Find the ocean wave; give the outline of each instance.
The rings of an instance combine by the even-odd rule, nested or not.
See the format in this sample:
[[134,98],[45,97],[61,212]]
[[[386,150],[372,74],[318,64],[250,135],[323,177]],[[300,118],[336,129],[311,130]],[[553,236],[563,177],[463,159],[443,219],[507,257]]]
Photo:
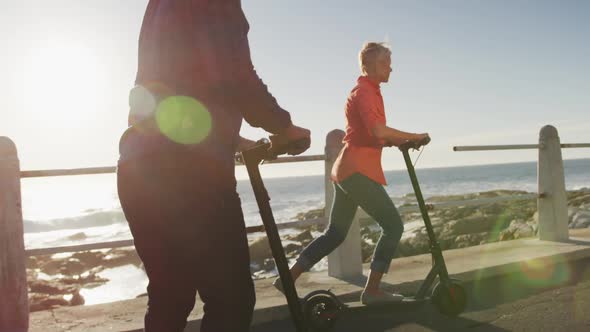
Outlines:
[[25,233],[35,233],[59,230],[76,229],[82,229],[91,227],[104,226],[120,223],[126,223],[126,220],[121,209],[120,209],[98,211],[71,217],[67,217],[41,221],[31,220],[24,220],[23,223]]

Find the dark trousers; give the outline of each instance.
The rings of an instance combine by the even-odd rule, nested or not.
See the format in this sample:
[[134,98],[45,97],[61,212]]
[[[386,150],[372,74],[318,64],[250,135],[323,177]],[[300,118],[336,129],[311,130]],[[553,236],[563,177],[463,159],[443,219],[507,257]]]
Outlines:
[[144,266],[149,279],[148,292],[148,308],[145,318],[145,332],[179,332],[184,330],[187,317],[193,308],[197,291],[204,304],[204,314],[200,331],[208,332],[235,331],[248,331],[255,302],[254,285],[250,274],[248,244],[239,196],[236,192],[234,174],[220,174],[206,161],[201,165],[194,160],[184,160],[173,156],[128,161],[119,165],[117,173],[119,198],[134,239],[135,246]]

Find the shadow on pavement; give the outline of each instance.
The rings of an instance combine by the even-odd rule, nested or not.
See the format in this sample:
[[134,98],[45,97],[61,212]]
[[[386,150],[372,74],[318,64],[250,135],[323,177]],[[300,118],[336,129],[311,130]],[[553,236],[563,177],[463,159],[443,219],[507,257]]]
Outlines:
[[[580,260],[573,264],[551,258],[552,262],[546,262],[541,259],[531,264],[522,265],[518,272],[495,277],[471,281],[463,284],[468,294],[468,304],[464,313],[458,317],[448,317],[439,313],[435,307],[428,302],[417,309],[411,310],[403,308],[395,311],[380,309],[374,312],[339,317],[333,331],[344,332],[361,331],[365,332],[406,331],[483,331],[496,332],[508,330],[493,325],[493,321],[498,318],[498,313],[493,310],[499,306],[517,301],[549,290],[576,284],[582,280],[590,280],[590,259]],[[284,320],[255,326],[251,332],[290,331],[295,331],[290,320]],[[418,288],[421,282],[411,282],[402,284],[384,286],[386,290],[401,292],[405,295],[412,295]],[[354,301],[358,299],[358,294],[353,294],[342,299],[346,301]],[[351,283],[359,283],[362,281],[358,280]]]

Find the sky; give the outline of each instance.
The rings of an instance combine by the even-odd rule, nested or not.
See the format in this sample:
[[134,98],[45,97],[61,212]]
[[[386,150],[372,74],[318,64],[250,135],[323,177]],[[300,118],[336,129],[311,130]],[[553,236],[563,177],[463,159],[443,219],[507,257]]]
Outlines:
[[[433,140],[421,155],[417,168],[530,161],[537,160],[537,150],[469,152],[452,152],[452,146],[472,145],[535,144],[541,127],[550,123],[558,129],[562,143],[590,143],[590,19],[590,1],[503,0],[333,1],[242,0],[242,6],[250,24],[249,38],[253,62],[257,71],[281,105],[291,113],[294,123],[312,131],[312,145],[306,154],[323,154],[326,133],[334,129],[344,129],[344,103],[358,76],[358,51],[365,41],[385,41],[391,46],[393,71],[389,82],[381,86],[389,126],[409,132],[428,132]],[[0,39],[2,43],[0,55],[0,136],[8,136],[16,143],[22,170],[108,166],[116,165],[119,136],[127,126],[128,92],[133,86],[137,62],[137,39],[147,0],[20,0],[0,2]],[[286,176],[324,173],[322,162],[269,166],[268,176]],[[403,169],[403,158],[397,149],[387,149],[383,155],[384,169]],[[564,149],[564,159],[590,158],[590,149]],[[241,135],[253,139],[264,137],[265,133],[244,123]]]

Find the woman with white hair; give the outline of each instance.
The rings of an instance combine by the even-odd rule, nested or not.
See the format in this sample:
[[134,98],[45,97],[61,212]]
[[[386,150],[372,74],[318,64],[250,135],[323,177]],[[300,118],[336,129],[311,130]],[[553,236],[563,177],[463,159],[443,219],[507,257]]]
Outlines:
[[[382,43],[369,42],[364,45],[359,54],[360,69],[362,73],[347,99],[345,110],[346,122],[346,134],[343,140],[345,144],[334,165],[331,176],[334,183],[335,196],[330,216],[330,223],[325,233],[316,239],[306,247],[290,270],[294,280],[341,244],[346,237],[356,211],[359,206],[375,219],[382,229],[382,233],[374,251],[368,279],[361,297],[361,302],[366,305],[403,300],[402,295],[385,292],[379,288],[383,274],[388,272],[391,261],[404,229],[401,218],[394,204],[383,187],[386,183],[381,164],[382,147],[387,146],[398,146],[407,141],[413,141],[417,146],[429,135],[425,133],[417,134],[405,132],[386,126],[386,120],[383,101],[380,91],[380,84],[388,82],[391,71],[391,50]],[[273,284],[282,292],[282,282],[278,278]]]

